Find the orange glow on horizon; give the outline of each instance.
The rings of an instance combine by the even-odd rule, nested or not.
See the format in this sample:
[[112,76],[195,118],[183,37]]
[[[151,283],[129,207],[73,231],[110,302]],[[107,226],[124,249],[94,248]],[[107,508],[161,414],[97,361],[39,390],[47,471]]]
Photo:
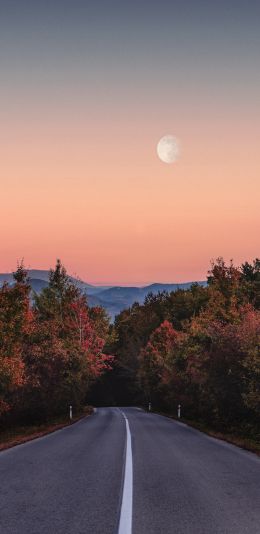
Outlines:
[[[25,117],[5,121],[5,134],[1,140],[1,170],[3,178],[1,217],[1,272],[15,268],[16,260],[23,257],[27,266],[34,268],[50,268],[59,256],[70,273],[76,273],[83,279],[91,283],[138,285],[154,282],[176,282],[205,279],[211,259],[221,255],[227,259],[233,258],[236,263],[252,259],[258,255],[260,222],[259,215],[260,184],[259,179],[259,126],[236,115],[230,116],[225,126],[213,112],[202,117],[196,127],[185,117],[167,117],[166,111],[153,121],[147,116],[140,122],[133,110],[132,116],[121,118],[115,109],[115,119],[112,123],[109,116],[101,125],[100,120],[75,117],[47,116],[39,126],[34,115],[25,122]],[[162,163],[156,155],[156,144],[162,134],[171,130],[181,140],[182,152],[177,163],[170,165]],[[243,130],[243,148],[238,151],[237,132]]]

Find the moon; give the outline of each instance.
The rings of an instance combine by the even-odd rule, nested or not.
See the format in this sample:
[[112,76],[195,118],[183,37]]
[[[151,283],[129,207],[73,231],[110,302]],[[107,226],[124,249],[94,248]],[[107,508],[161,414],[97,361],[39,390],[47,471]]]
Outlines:
[[175,162],[179,156],[180,150],[178,139],[172,135],[164,135],[159,141],[157,145],[157,152],[158,156],[164,163],[168,163],[169,164]]

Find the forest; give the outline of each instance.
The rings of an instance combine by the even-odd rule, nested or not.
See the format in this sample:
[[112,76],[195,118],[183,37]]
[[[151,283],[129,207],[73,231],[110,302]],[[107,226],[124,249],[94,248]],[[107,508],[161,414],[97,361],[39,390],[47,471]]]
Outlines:
[[180,403],[182,416],[191,421],[201,422],[217,430],[239,432],[245,435],[260,438],[260,260],[256,259],[251,264],[247,262],[239,267],[234,266],[232,261],[227,265],[221,257],[211,264],[207,279],[208,283],[206,288],[194,283],[189,290],[180,289],[174,292],[148,295],[143,305],[135,304],[117,316],[111,333],[109,351],[115,358],[112,372],[100,379],[93,391],[93,401],[97,404],[105,403],[127,405],[135,404],[147,407],[151,403],[152,409],[176,415]]
[[49,284],[39,295],[34,294],[32,298],[28,277],[23,265],[19,265],[14,275],[14,284],[5,283],[0,290],[0,419],[2,428],[5,425],[47,421],[53,417],[67,412],[70,405],[77,411],[86,402],[86,395],[91,383],[105,370],[110,369],[113,358],[103,352],[103,348],[108,338],[109,328],[109,321],[103,309],[88,307],[86,298],[72,282],[58,259],[55,269],[50,271]]
[[4,284],[0,289],[0,426],[36,421],[48,421],[52,416],[66,413],[71,403],[77,410],[85,404],[102,405],[138,405],[146,408],[150,402],[152,410],[176,415],[179,403],[184,419],[200,421],[217,429],[236,431],[259,438],[260,386],[260,260],[256,259],[251,263],[247,262],[238,267],[219,258],[211,264],[205,288],[195,283],[188,290],[180,289],[170,293],[148,294],[143,305],[136,303],[120,313],[112,325],[103,307],[89,308],[86,296],[72,283],[60,261],[50,273],[49,286],[33,297],[26,271],[22,264],[18,265],[13,284]]

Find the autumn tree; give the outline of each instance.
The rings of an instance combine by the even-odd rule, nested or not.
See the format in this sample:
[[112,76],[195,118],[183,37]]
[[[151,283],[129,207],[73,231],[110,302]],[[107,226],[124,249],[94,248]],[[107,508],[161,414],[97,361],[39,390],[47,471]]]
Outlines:
[[260,259],[256,258],[252,264],[246,262],[242,264],[241,271],[242,278],[244,285],[245,291],[247,295],[248,299],[253,305],[256,309],[260,310]]
[[104,353],[109,327],[109,322],[105,312],[99,308],[89,309],[85,295],[72,282],[61,263],[58,259],[55,269],[50,271],[49,284],[39,295],[34,295],[33,305],[32,293],[24,266],[20,264],[14,276],[14,284],[4,284],[0,290],[0,415],[9,410],[11,420],[36,421],[47,419],[56,414],[67,412],[68,404],[72,403],[78,409],[85,400],[90,384],[106,370],[110,368],[113,358]]
[[110,367],[111,358],[103,353],[103,349],[106,339],[109,324],[106,315],[97,310],[90,313],[85,295],[72,283],[60,261],[58,259],[55,270],[50,270],[49,284],[39,295],[35,296],[34,313],[34,327],[27,350],[25,360],[28,377],[24,397],[25,409],[26,413],[30,412],[30,417],[39,417],[39,413],[46,418],[53,414],[66,411],[69,404],[73,404],[75,408],[79,407],[85,398],[91,381],[97,378],[102,372]]
[[260,429],[259,421],[260,405],[260,310],[255,310],[251,307],[248,307],[244,312],[237,334],[239,338],[241,349],[244,354],[243,365],[244,371],[241,376],[243,384],[243,393],[242,393],[245,404],[250,410],[255,422]]
[[25,341],[31,330],[32,316],[30,308],[30,288],[26,272],[22,263],[18,265],[17,270],[13,275],[14,283],[11,285],[4,283],[0,290],[0,415],[11,409],[15,401],[15,397],[17,389],[23,386],[25,379],[25,374],[23,356]]
[[139,358],[139,378],[146,394],[147,400],[158,405],[162,403],[162,398],[165,388],[169,381],[173,370],[172,363],[172,356],[180,338],[181,334],[175,330],[171,324],[166,319],[151,335],[147,345],[141,350]]

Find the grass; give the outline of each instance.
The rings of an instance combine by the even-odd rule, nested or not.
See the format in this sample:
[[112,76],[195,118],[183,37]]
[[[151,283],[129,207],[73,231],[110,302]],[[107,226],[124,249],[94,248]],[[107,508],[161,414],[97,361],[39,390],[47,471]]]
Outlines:
[[26,442],[43,436],[52,432],[70,425],[76,422],[82,418],[91,415],[93,412],[93,408],[90,406],[86,406],[82,411],[76,414],[71,423],[67,416],[60,416],[53,419],[43,424],[38,424],[22,426],[17,426],[0,431],[0,451],[1,451]]

